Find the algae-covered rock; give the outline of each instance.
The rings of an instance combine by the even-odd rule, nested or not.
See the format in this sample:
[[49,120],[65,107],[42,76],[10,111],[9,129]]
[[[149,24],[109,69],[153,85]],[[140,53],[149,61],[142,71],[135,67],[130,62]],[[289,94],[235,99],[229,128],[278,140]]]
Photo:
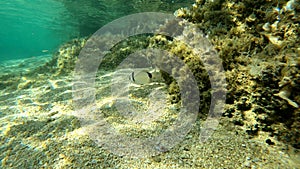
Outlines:
[[249,134],[255,134],[261,130],[270,132],[280,140],[299,148],[299,119],[299,97],[300,93],[299,86],[299,48],[300,44],[299,31],[300,28],[299,5],[298,1],[224,1],[205,1],[197,0],[192,7],[179,9],[175,14],[196,24],[210,39],[223,61],[223,65],[226,71],[226,76],[228,84],[227,105],[227,109],[224,114],[237,124],[244,125]]
[[[200,104],[199,111],[203,114],[207,114],[210,104],[210,83],[208,74],[199,55],[195,53],[191,47],[184,43],[185,40],[181,39],[175,36],[173,40],[165,36],[161,35],[157,35],[151,38],[150,47],[162,49],[171,52],[172,56],[182,61],[186,66],[177,66],[181,65],[175,61],[175,59],[164,57],[159,58],[153,61],[158,65],[161,65],[163,62],[163,68],[162,75],[168,85],[168,91],[171,99],[171,103],[179,103],[181,100],[182,94],[184,95],[187,93],[182,93],[183,87],[187,83],[184,83],[192,79],[196,80],[200,95]],[[167,29],[173,29],[168,26],[172,26],[174,23],[168,24],[161,30]],[[190,89],[185,91],[189,92],[193,91],[192,87],[185,86],[185,89]],[[175,31],[176,33],[183,34],[184,29]],[[187,72],[191,71],[194,77],[190,77]],[[203,39],[198,39],[196,40],[203,41]],[[190,29],[186,27],[185,29]],[[201,35],[201,32],[198,34]]]
[[58,51],[55,55],[53,59],[56,60],[56,65],[55,65],[57,73],[57,74],[68,73],[69,73],[74,70],[75,64],[81,50],[86,42],[86,38],[83,38],[79,39],[75,39],[61,46]]

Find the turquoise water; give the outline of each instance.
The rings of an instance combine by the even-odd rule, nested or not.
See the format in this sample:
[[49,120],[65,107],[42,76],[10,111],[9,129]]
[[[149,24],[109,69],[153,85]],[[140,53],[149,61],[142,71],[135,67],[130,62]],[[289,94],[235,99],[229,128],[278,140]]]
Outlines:
[[181,7],[187,6],[192,3],[192,0],[185,1],[155,0],[148,1],[126,0],[76,0],[78,1],[60,0],[1,0],[0,5],[0,61],[24,58],[28,58],[47,54],[51,54],[55,52],[61,44],[74,38],[90,35],[107,23],[123,16],[134,13],[150,11],[155,12],[166,12],[171,13]]
[[48,0],[49,1],[37,0],[1,0],[0,5],[0,51],[1,61],[11,59],[24,58],[42,55],[46,53],[51,53],[63,42],[73,37],[76,37],[78,33],[78,24],[76,20],[70,18],[69,12],[65,9],[63,4],[60,2]]

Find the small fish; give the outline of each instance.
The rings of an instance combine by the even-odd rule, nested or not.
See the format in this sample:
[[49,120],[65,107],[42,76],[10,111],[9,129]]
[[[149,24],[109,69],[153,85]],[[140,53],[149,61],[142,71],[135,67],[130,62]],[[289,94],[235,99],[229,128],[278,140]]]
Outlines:
[[137,72],[132,72],[129,78],[131,81],[137,84],[141,84],[139,85],[150,83],[152,78],[152,74],[150,72],[146,71],[141,71]]
[[162,78],[160,72],[161,71],[155,70],[149,71],[143,70],[139,70],[141,71],[133,71],[129,77],[129,81],[130,80],[136,84],[143,85],[143,84],[147,84],[153,82],[162,82]]
[[42,50],[43,54],[44,53],[48,52],[48,50]]

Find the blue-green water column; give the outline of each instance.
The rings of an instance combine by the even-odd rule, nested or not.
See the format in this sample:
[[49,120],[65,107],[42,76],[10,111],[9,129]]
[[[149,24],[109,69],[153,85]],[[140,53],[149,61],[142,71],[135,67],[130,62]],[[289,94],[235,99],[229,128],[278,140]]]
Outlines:
[[51,53],[57,49],[62,43],[74,37],[78,36],[78,27],[77,20],[71,18],[68,12],[60,2],[53,0],[1,0],[0,3],[0,62],[6,60],[25,58],[43,55]]

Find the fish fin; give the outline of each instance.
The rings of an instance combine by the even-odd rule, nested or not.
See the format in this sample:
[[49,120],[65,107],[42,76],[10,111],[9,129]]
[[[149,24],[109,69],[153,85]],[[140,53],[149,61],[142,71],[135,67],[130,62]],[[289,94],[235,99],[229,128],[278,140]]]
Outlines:
[[148,72],[145,73],[147,73],[149,78],[151,79],[152,78],[152,74]]
[[131,77],[133,82],[135,82],[134,73],[135,72],[132,72]]

